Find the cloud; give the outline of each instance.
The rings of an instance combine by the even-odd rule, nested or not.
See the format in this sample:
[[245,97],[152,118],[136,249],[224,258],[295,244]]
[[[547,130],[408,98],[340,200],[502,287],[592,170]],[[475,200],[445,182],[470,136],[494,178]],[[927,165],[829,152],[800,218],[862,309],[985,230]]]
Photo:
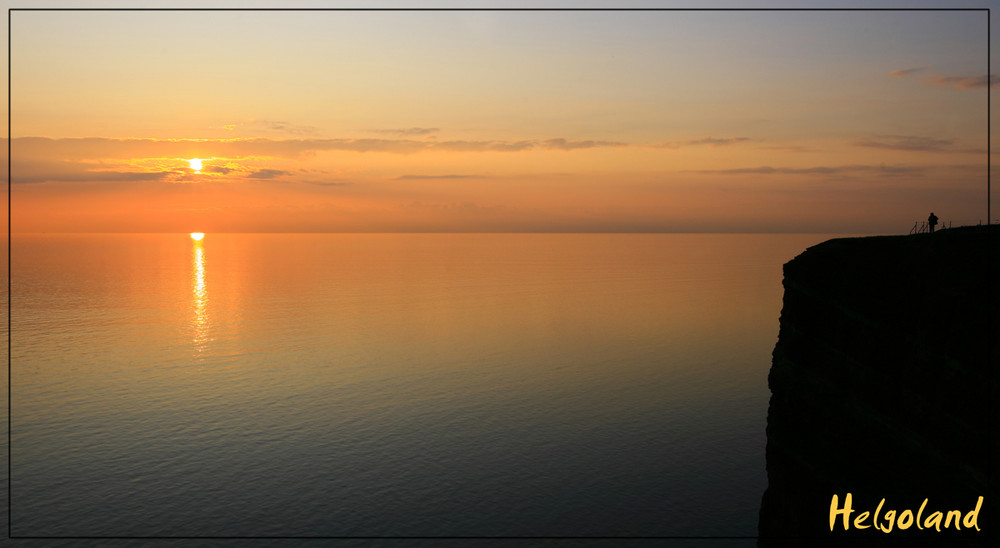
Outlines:
[[736,137],[734,138],[706,138],[688,141],[687,144],[694,146],[698,145],[721,146],[725,146],[752,140],[746,137]]
[[928,77],[927,82],[933,85],[942,86],[953,87],[957,89],[980,89],[994,86],[1000,84],[1000,76],[996,75],[986,75],[971,77],[948,76],[932,75]]
[[727,146],[754,140],[747,137],[728,137],[724,138],[712,137],[704,137],[706,138],[694,139],[683,141],[666,142],[654,145],[653,146],[660,148],[668,148],[673,149],[690,146],[708,146],[712,147]]
[[877,135],[873,138],[867,138],[855,140],[853,144],[857,146],[909,151],[945,151],[954,141],[916,136],[894,135]]
[[495,141],[471,141],[465,140],[443,141],[421,141],[406,139],[385,140],[379,139],[328,140],[315,142],[316,150],[341,150],[361,152],[374,152],[413,153],[424,151],[479,152],[516,152],[536,149],[571,150],[605,147],[627,146],[621,142],[588,140],[580,141],[572,141],[561,138],[543,140]]
[[377,133],[403,136],[419,136],[430,135],[439,132],[440,128],[429,128],[414,127],[410,128],[390,129],[372,129],[367,131]]
[[544,140],[491,141],[470,141],[466,140],[444,141],[422,141],[407,139],[341,139],[319,140],[301,143],[308,150],[337,150],[361,152],[385,152],[409,154],[425,151],[473,152],[515,152],[539,149],[571,150],[601,147],[626,146],[623,143],[604,141],[571,141],[561,138]]
[[225,167],[217,166],[207,166],[202,169],[202,171],[214,173],[227,174],[233,171],[233,169]]
[[336,181],[302,181],[308,184],[316,185],[321,186],[346,186],[352,184],[348,182]]
[[253,132],[259,131],[272,132],[279,132],[297,135],[314,135],[318,132],[318,128],[313,126],[293,124],[286,121],[277,121],[253,119],[236,123],[232,123],[221,126],[221,130],[234,131],[238,129]]
[[295,125],[282,121],[270,121],[262,120],[257,122],[265,127],[267,130],[283,132],[294,134],[316,134],[319,129],[313,126]]
[[855,146],[905,151],[982,154],[986,153],[986,148],[954,148],[952,140],[939,139],[917,136],[893,135],[876,135],[870,138],[864,138],[853,141]]
[[291,172],[287,171],[271,169],[261,169],[246,176],[249,178],[258,179],[270,179],[285,175],[291,174]]
[[[607,141],[573,141],[560,138],[541,140],[498,141],[494,140],[474,141],[460,140],[443,142],[411,139],[289,139],[279,140],[263,138],[209,139],[147,139],[75,138],[54,139],[41,137],[22,137],[13,139],[12,147],[15,158],[52,163],[53,159],[68,161],[105,161],[129,163],[137,159],[162,159],[167,163],[187,158],[226,158],[232,160],[251,157],[260,158],[298,158],[321,151],[376,152],[399,154],[413,154],[432,151],[463,152],[515,152],[535,150],[571,150],[615,146],[628,146],[623,143]],[[217,169],[213,173],[226,173]]]
[[571,150],[592,148],[601,147],[612,147],[623,146],[624,143],[608,141],[595,141],[591,140],[577,141],[568,141],[565,139],[558,138],[546,140],[539,145],[544,148],[562,150]]
[[925,168],[908,166],[862,165],[848,165],[846,166],[821,166],[802,168],[776,167],[767,166],[721,170],[696,170],[695,173],[712,174],[803,174],[838,175],[859,172],[873,172],[888,175],[921,175],[925,172]]
[[48,173],[44,172],[22,176],[16,174],[16,170],[12,169],[11,181],[13,184],[51,182],[138,182],[162,180],[177,172],[134,172],[112,171],[84,171],[76,173]]
[[440,179],[460,179],[483,178],[482,176],[476,175],[449,174],[441,175],[409,175],[403,175],[396,178],[398,180],[417,180]]
[[[933,74],[927,76],[923,81],[927,84],[936,86],[951,87],[964,90],[969,89],[980,89],[994,86],[1000,84],[1000,78],[996,75],[968,76],[945,76]],[[888,73],[889,77],[904,78],[916,73],[924,71],[922,67],[899,70],[893,70]]]
[[55,182],[121,182],[126,181],[137,182],[162,180],[172,175],[180,175],[181,171],[160,170],[138,171],[131,171],[114,166],[82,162],[62,161],[49,161],[34,159],[26,159],[15,154],[11,166],[11,182],[15,184],[28,183]]
[[466,152],[486,152],[490,151],[501,152],[515,152],[529,150],[537,147],[539,143],[529,140],[523,140],[514,142],[494,141],[453,141],[440,143],[440,146],[435,146],[436,149]]
[[913,68],[898,70],[889,71],[888,75],[894,77],[901,78],[906,77],[910,75],[924,70],[924,67],[916,67],[918,68]]
[[816,150],[802,146],[796,145],[787,145],[785,146],[763,146],[758,148],[762,149],[771,150],[777,150],[782,151],[799,153],[810,152],[816,152]]

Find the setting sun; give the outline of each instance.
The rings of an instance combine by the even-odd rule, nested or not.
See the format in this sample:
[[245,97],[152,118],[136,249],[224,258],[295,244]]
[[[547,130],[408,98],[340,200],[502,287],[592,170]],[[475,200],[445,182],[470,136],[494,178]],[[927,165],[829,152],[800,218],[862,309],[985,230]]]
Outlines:
[[202,169],[202,160],[198,158],[194,158],[188,160],[191,169],[195,170],[197,172]]
[[205,235],[204,233],[196,232],[194,233],[190,233],[190,237],[194,240],[199,241],[203,239]]

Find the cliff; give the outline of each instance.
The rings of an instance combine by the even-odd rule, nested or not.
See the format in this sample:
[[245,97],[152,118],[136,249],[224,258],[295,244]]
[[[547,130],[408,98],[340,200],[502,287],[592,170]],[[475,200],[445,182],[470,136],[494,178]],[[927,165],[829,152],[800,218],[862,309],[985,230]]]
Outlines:
[[[759,530],[761,546],[842,544],[844,540],[908,543],[915,537],[937,539],[947,545],[985,545],[996,499],[988,484],[989,453],[999,454],[996,439],[990,432],[990,401],[996,402],[997,375],[990,368],[998,363],[997,320],[1000,309],[1000,286],[995,283],[1000,265],[999,234],[984,227],[964,227],[911,236],[834,239],[810,248],[784,266],[784,296],[779,333],[768,381],[772,393],[768,416],[766,449],[768,486],[762,500]],[[915,518],[923,501],[927,499],[919,524],[925,526],[932,513],[959,510],[964,517],[974,510],[979,496],[985,499],[976,521],[981,531],[952,525],[939,532],[914,523],[901,531],[905,509]],[[851,523],[846,531],[840,514],[831,533],[830,518],[832,495],[837,494],[842,508],[846,494],[852,493]],[[874,512],[884,497],[880,520],[885,529],[888,510],[894,510],[895,528],[887,533],[873,527]],[[858,530],[853,523],[864,510],[873,514],[858,524],[870,527]]]

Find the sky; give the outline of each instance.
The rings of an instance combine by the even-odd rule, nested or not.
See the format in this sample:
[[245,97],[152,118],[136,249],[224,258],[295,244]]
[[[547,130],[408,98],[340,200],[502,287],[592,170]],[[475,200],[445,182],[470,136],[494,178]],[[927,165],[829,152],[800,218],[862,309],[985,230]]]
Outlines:
[[[986,11],[492,11],[13,11],[10,23],[11,231],[20,232],[757,232],[904,233],[933,211],[947,226],[987,222],[987,102],[993,82],[989,76]],[[734,2],[695,3],[695,7],[854,7],[847,2]],[[551,2],[537,5],[584,7],[616,5],[593,2]],[[632,2],[635,7],[687,7],[677,2]],[[513,2],[478,2],[475,7],[519,7]],[[274,3],[222,2],[217,6],[268,6]],[[883,7],[921,7],[935,4],[886,2]],[[336,2],[301,2],[288,5],[338,7]],[[963,2],[948,7],[992,7],[989,2]],[[73,7],[81,2],[54,2],[46,6]],[[103,6],[138,6],[135,2],[110,2]],[[421,5],[396,2],[365,6]]]

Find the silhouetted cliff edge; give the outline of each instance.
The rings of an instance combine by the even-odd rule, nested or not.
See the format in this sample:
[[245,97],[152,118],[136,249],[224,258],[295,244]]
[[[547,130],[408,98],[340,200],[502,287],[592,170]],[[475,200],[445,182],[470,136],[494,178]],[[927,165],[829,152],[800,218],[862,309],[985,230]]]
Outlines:
[[[960,537],[984,544],[988,534],[998,539],[1000,521],[988,519],[998,501],[987,486],[990,449],[999,454],[996,438],[990,431],[990,395],[996,403],[998,373],[989,370],[998,363],[997,319],[1000,315],[1000,284],[996,284],[1000,260],[999,232],[982,227],[964,227],[911,236],[834,239],[810,248],[784,266],[784,297],[778,339],[769,376],[771,395],[767,429],[767,488],[762,501],[759,529],[761,546],[822,545],[867,539],[912,544],[914,536],[940,540],[943,545],[961,545]],[[981,531],[952,525],[941,532],[925,527],[933,512],[960,510],[963,517],[974,511],[979,495],[985,498],[975,520]],[[833,532],[829,529],[832,495],[837,494],[842,508],[847,492],[852,494],[851,526],[845,531],[840,513]],[[874,513],[884,497],[879,519],[885,529],[888,510],[895,510],[893,531],[887,533],[873,527]],[[858,523],[870,527],[860,530],[852,523],[866,510],[870,515]],[[902,531],[904,510],[911,510],[912,523]],[[925,498],[927,503],[918,522],[916,516]]]

